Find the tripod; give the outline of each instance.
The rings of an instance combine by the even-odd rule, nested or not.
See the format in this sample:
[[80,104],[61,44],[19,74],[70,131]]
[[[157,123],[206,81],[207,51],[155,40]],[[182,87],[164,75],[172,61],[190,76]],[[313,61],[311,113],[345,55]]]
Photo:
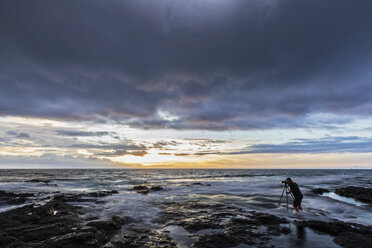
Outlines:
[[[278,207],[279,207],[284,194],[284,192],[288,192],[288,186],[286,182],[284,185],[284,186],[280,199],[278,203]],[[286,203],[287,213],[288,211],[288,195],[287,193],[285,194],[286,198]],[[291,192],[291,196],[293,199],[293,196]]]

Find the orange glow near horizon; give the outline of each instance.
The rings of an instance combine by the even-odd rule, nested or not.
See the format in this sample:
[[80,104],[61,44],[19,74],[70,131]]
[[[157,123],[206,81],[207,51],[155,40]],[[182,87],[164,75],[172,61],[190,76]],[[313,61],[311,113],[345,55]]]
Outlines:
[[[22,166],[42,164],[46,166],[77,164],[77,165],[107,168],[113,167],[118,168],[346,168],[372,168],[372,153],[344,152],[323,153],[307,152],[301,153],[297,152],[291,153],[280,152],[276,153],[260,152],[254,153],[250,150],[257,144],[268,144],[274,147],[291,142],[299,137],[314,140],[327,138],[325,131],[310,134],[306,130],[282,129],[279,134],[274,130],[252,131],[201,131],[193,130],[181,131],[169,129],[149,130],[138,129],[114,123],[94,123],[87,121],[75,121],[53,120],[38,118],[12,117],[0,117],[0,127],[3,131],[2,145],[0,149],[0,168],[15,164]],[[366,128],[370,122],[359,122],[359,128]],[[355,142],[351,139],[343,142]],[[358,131],[350,134],[359,135]]]

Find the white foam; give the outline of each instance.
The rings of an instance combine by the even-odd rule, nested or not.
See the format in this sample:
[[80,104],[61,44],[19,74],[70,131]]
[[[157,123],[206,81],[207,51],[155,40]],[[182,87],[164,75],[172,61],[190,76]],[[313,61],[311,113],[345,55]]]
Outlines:
[[335,200],[343,202],[357,206],[362,206],[369,205],[361,202],[359,202],[357,201],[352,198],[348,198],[348,197],[341,196],[333,192],[328,192],[330,193],[323,193],[322,196],[325,196]]

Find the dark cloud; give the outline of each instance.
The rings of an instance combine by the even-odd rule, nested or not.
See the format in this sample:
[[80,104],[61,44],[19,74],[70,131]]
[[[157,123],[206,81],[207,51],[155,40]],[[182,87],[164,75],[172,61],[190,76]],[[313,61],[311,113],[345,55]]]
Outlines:
[[10,130],[6,132],[6,134],[12,136],[22,139],[29,139],[31,138],[30,134],[22,132],[18,132],[11,130]]
[[12,130],[10,130],[6,132],[7,135],[16,136],[18,133]]
[[26,139],[30,138],[30,135],[28,133],[24,133],[23,132],[19,133],[17,137]]
[[83,131],[65,130],[58,130],[55,132],[59,135],[66,136],[105,136],[114,134],[116,133],[108,132],[95,132]]
[[[96,143],[79,142],[71,144],[65,146],[61,145],[60,148],[84,149],[88,150],[95,155],[91,157],[101,156],[106,157],[114,157],[128,155],[139,156],[143,156],[149,153],[146,151],[150,148],[143,144],[137,144],[130,140],[125,140],[119,143],[110,143],[94,142]],[[88,135],[91,136],[93,135]]]
[[229,155],[252,154],[271,154],[275,153],[290,154],[296,153],[301,154],[310,153],[310,154],[333,153],[368,153],[372,152],[372,138],[365,138],[354,136],[350,136],[346,137],[326,137],[318,139],[295,139],[295,141],[287,142],[279,144],[259,144],[251,145],[243,149],[238,149],[235,151],[221,151],[218,149],[201,149],[197,152],[173,153],[158,153],[161,155],[190,156],[191,155],[197,156],[212,155]]
[[[371,14],[372,2],[367,0],[355,2],[345,0],[335,1],[297,1],[293,0],[263,1],[204,1],[196,0],[184,1],[162,0],[149,2],[140,0],[127,1],[69,0],[53,2],[45,0],[27,1],[8,1],[0,2],[0,115],[38,116],[58,118],[91,119],[108,118],[143,128],[216,129],[243,129],[306,126],[302,119],[312,113],[328,112],[342,114],[370,115],[372,107],[370,73],[372,49]],[[165,119],[158,115],[160,109],[179,118]]]
[[136,144],[131,141],[127,141],[126,143],[83,143],[83,142],[62,146],[61,147],[73,148],[90,149],[109,150],[121,151],[126,150],[144,150],[148,148],[143,144]]
[[139,156],[143,156],[149,153],[145,150],[135,150],[129,151],[125,149],[120,149],[112,152],[99,152],[94,154],[97,156],[114,157],[128,155]]
[[162,140],[157,142],[156,142],[152,144],[152,148],[162,149],[168,147],[176,146],[180,144],[182,144],[174,140],[168,141]]

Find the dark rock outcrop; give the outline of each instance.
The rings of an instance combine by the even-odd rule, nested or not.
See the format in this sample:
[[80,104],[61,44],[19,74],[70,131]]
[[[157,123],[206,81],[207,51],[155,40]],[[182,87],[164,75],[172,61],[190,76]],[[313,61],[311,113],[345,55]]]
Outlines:
[[[120,230],[126,219],[119,216],[114,216],[111,220],[91,222],[87,223],[80,215],[86,212],[80,207],[66,203],[73,198],[77,200],[85,194],[69,195],[60,194],[55,197],[51,198],[43,205],[32,204],[0,213],[0,247],[9,248],[22,247],[20,248],[32,247],[54,248],[63,247],[75,248],[82,247],[100,247],[106,243]],[[93,194],[99,196],[105,195],[101,193]]]
[[322,195],[320,194],[331,192],[327,189],[321,188],[316,188],[312,190],[311,191],[315,194],[319,194]]
[[202,183],[198,182],[194,182],[196,183],[192,183],[191,185],[196,186],[211,186],[211,184]]
[[115,231],[121,228],[121,227],[125,222],[124,218],[123,218],[119,216],[113,216],[111,220],[107,221],[96,221],[87,223],[87,226],[91,226],[96,228],[99,230],[107,232]]
[[31,193],[19,193],[7,192],[0,190],[0,204],[7,204],[12,205],[21,204],[27,201],[29,197],[34,197],[35,195]]
[[126,230],[117,236],[107,244],[103,248],[120,248],[124,247],[129,248],[137,248],[141,247],[156,248],[176,248],[177,245],[167,231],[165,231],[162,229],[155,230],[148,226],[143,226],[139,224],[126,228]]
[[368,188],[358,187],[348,186],[350,187],[336,189],[335,192],[337,194],[342,195],[340,196],[350,197],[354,198],[359,201],[368,203],[372,203],[372,188]]
[[206,235],[201,235],[198,239],[193,245],[193,247],[200,248],[223,248],[236,246],[240,244],[240,242],[234,238],[225,233],[214,233],[216,234]]
[[313,221],[308,221],[300,222],[300,224],[311,228],[315,230],[329,234],[334,236],[334,242],[343,247],[348,248],[358,247],[359,248],[365,248],[372,247],[372,226],[366,226],[358,224],[341,222],[342,221],[327,222],[317,221],[311,220]]
[[30,180],[26,180],[26,182],[42,183],[46,183],[46,184],[50,182],[50,180],[48,179],[32,179]]
[[158,222],[166,225],[176,225],[181,226],[187,231],[193,234],[205,229],[217,231],[210,234],[203,234],[199,236],[193,247],[201,247],[205,248],[212,247],[222,247],[226,248],[236,246],[242,243],[249,245],[260,247],[270,247],[270,243],[271,237],[289,233],[290,229],[282,225],[289,222],[285,219],[281,218],[265,213],[252,211],[248,212],[233,206],[207,201],[187,201],[183,202],[175,202],[165,203],[158,205],[165,210],[159,214]]
[[140,184],[142,185],[136,185],[131,188],[131,190],[133,190],[137,192],[138,193],[147,194],[153,191],[160,191],[165,189],[161,186],[155,185],[157,186],[153,186],[145,184]]

